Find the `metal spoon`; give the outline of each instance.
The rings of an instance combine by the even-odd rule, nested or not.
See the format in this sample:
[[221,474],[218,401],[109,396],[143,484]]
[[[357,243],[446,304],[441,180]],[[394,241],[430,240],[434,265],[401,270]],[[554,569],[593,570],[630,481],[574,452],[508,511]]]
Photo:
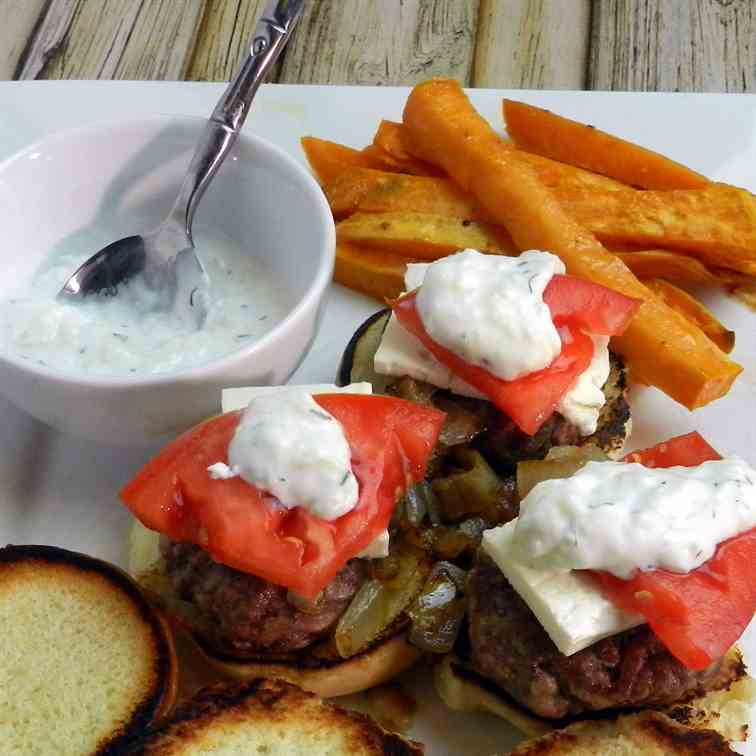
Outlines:
[[192,225],[196,209],[205,191],[234,144],[262,80],[278,58],[301,15],[305,0],[271,0],[257,24],[250,48],[250,53],[213,111],[194,154],[175,203],[167,218],[153,231],[140,235],[129,236],[111,243],[85,261],[67,281],[57,296],[80,298],[93,293],[116,294],[118,285],[143,272],[146,284],[160,294],[179,315],[200,327],[207,313],[208,277],[194,251]]

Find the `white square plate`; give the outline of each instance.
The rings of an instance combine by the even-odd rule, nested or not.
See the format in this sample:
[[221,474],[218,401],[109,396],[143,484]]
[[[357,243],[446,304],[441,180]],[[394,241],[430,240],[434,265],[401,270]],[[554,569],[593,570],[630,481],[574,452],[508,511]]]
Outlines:
[[[117,491],[148,458],[151,450],[127,450],[82,442],[58,434],[0,399],[0,542],[52,544],[83,551],[124,565],[128,515],[118,502]],[[519,98],[591,124],[666,154],[715,179],[756,190],[756,96],[474,90],[470,98],[496,128],[501,128],[501,96]],[[147,82],[44,82],[0,83],[0,160],[54,130],[97,121],[162,113],[209,115],[224,86],[215,84]],[[738,336],[734,357],[746,368],[727,397],[693,415],[652,389],[635,389],[631,396],[634,420],[633,446],[644,446],[696,428],[721,452],[737,453],[756,465],[756,314],[734,301],[712,292],[705,301]],[[400,88],[271,86],[261,89],[246,128],[274,142],[304,162],[298,139],[309,134],[361,147],[369,143],[381,118],[400,120],[407,89]],[[520,739],[518,733],[495,718],[447,712],[434,695],[426,673],[414,674],[407,680],[416,692],[420,710],[411,735],[426,743],[429,753],[439,756],[463,753],[472,756],[503,753]],[[377,302],[334,285],[322,329],[310,353],[291,381],[303,383],[332,382],[344,346],[357,326],[378,308]],[[741,644],[750,660],[756,659],[756,639],[753,622]],[[747,744],[740,752],[756,756],[756,744]],[[23,250],[2,249],[2,254],[23,254]]]

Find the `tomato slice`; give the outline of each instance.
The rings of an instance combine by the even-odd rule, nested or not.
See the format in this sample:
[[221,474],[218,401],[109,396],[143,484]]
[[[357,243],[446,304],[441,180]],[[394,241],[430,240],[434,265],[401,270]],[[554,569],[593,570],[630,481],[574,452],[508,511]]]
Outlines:
[[673,438],[647,449],[631,452],[623,458],[625,462],[637,462],[647,467],[656,468],[662,468],[676,466],[697,466],[708,460],[717,460],[722,458],[705,440],[699,433],[694,431],[690,433]]
[[511,381],[502,380],[483,368],[468,363],[432,339],[426,331],[416,307],[416,292],[412,292],[392,302],[392,308],[402,326],[418,338],[434,357],[461,378],[484,394],[505,413],[527,434],[533,435],[554,412],[560,400],[589,365],[593,354],[593,345],[591,339],[579,330],[564,324],[558,328],[562,342],[562,351],[549,366]]
[[596,573],[604,592],[611,601],[624,610],[644,614],[650,627],[672,654],[688,668],[696,670],[704,669],[716,660],[721,658],[740,637],[756,611],[756,582],[752,577],[753,566],[756,562],[756,529],[739,535],[720,544],[713,557],[700,567],[684,575],[660,570],[641,573],[627,582],[607,573]]
[[[674,656],[691,669],[700,670],[722,657],[740,637],[756,611],[756,582],[752,578],[752,568],[756,561],[756,528],[719,544],[713,557],[700,567],[686,574],[657,570],[637,573],[631,580],[623,580],[604,572],[594,572],[606,596],[623,610],[644,614],[650,627]],[[696,466],[706,461],[720,459],[720,455],[695,431],[669,440],[648,449],[626,455],[625,461],[636,462],[651,467]]]
[[641,300],[632,298],[606,287],[587,280],[567,275],[554,275],[544,291],[543,300],[548,306],[555,324],[568,323],[575,328],[597,335],[613,336],[622,334],[641,305]]
[[239,478],[212,480],[206,468],[216,462],[228,462],[228,448],[242,413],[232,412],[203,423],[167,446],[120,493],[127,508],[146,526],[175,540],[191,542],[203,547],[216,561],[286,587],[313,600],[348,560],[365,548],[388,524],[399,494],[410,484],[422,479],[445,417],[443,412],[392,397],[334,394],[313,397],[342,424],[351,449],[352,468],[359,485],[359,500],[355,509],[334,521],[325,521],[298,507],[285,511],[273,497]]

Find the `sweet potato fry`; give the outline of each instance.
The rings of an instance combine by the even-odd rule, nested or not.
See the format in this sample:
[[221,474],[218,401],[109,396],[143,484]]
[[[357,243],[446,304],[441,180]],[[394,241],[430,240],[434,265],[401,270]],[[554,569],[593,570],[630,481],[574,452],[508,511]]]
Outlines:
[[503,114],[508,134],[519,148],[616,179],[630,185],[648,189],[689,189],[706,187],[708,181],[705,177],[688,168],[661,155],[596,129],[522,102],[503,99]]
[[311,168],[322,185],[331,181],[344,170],[351,167],[370,167],[371,163],[364,157],[360,151],[334,142],[313,137],[303,137],[300,142]]
[[373,140],[373,144],[393,159],[394,164],[403,168],[403,172],[421,176],[439,176],[443,173],[436,167],[418,159],[407,151],[402,141],[402,125],[392,121],[382,120]]
[[668,249],[680,249],[710,265],[724,267],[751,275],[756,274],[756,197],[749,192],[728,185],[712,183],[702,190],[640,191],[590,192],[586,191],[558,192],[556,196],[565,211],[607,245],[626,244],[656,246]]
[[448,179],[400,174],[361,168],[354,168],[345,171],[323,187],[335,218],[340,219],[357,211],[375,213],[408,211],[434,214],[454,218],[482,221],[490,220],[490,216],[471,194],[464,191],[455,183]]
[[726,287],[737,285],[736,275],[725,271],[719,272],[708,268],[696,258],[667,250],[657,249],[626,252],[614,252],[639,279],[657,278],[690,286],[703,286]]
[[[521,156],[538,174],[540,181],[550,187],[565,187],[601,189],[605,190],[626,189],[627,185],[613,179],[535,154],[523,151]],[[408,147],[409,139],[403,135],[405,131],[403,124],[383,120],[374,138],[374,144],[381,147],[398,161],[414,158]],[[419,161],[429,173],[420,175],[445,175],[442,171],[425,161]]]
[[380,300],[397,297],[404,289],[404,275],[407,263],[414,260],[380,250],[361,247],[347,242],[339,241],[336,247],[336,254],[334,280],[344,285]]
[[723,352],[730,353],[735,346],[735,332],[727,329],[718,320],[710,310],[688,293],[665,280],[659,279],[649,279],[644,282],[649,288],[666,302],[670,306],[699,327]]
[[362,154],[365,158],[369,167],[376,169],[399,173],[404,173],[414,175],[440,175],[440,171],[431,166],[427,166],[424,162],[415,158],[411,158],[407,160],[400,160],[376,144],[370,144],[362,150]]
[[507,235],[503,240],[498,238],[494,227],[481,223],[425,213],[401,213],[356,213],[336,226],[336,236],[338,240],[369,247],[375,247],[400,255],[426,260],[435,260],[458,250],[470,248],[501,254],[516,254]]
[[412,153],[440,166],[465,189],[472,192],[498,222],[506,227],[519,249],[535,248],[553,251],[563,259],[570,273],[601,283],[643,301],[640,310],[623,335],[613,340],[613,348],[626,358],[636,375],[691,409],[702,406],[725,394],[742,369],[692,324],[644,286],[620,260],[609,252],[562,209],[559,203],[512,147],[501,140],[487,122],[475,111],[457,82],[436,80],[416,86],[409,97],[402,117]]

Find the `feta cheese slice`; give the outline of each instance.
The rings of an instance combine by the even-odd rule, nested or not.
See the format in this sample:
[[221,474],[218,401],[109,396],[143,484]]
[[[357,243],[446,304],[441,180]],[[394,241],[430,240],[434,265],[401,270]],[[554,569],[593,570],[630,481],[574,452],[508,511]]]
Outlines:
[[312,395],[332,393],[363,394],[372,394],[372,385],[367,382],[360,382],[341,387],[331,384],[290,385],[276,386],[243,387],[223,389],[221,402],[223,413],[246,408],[251,400],[257,397],[270,395],[272,393],[295,389],[300,391],[304,390]]
[[482,548],[491,557],[513,587],[533,612],[561,653],[570,656],[600,640],[644,623],[642,615],[622,611],[607,600],[588,575],[575,571],[535,570],[515,561],[510,558],[512,540],[517,520],[486,531],[483,535]]
[[477,398],[486,398],[480,392],[454,375],[450,370],[437,361],[416,337],[401,326],[393,313],[385,329],[379,346],[374,356],[374,370],[380,374],[400,377],[405,375],[428,383],[443,389],[448,389],[457,394]]

